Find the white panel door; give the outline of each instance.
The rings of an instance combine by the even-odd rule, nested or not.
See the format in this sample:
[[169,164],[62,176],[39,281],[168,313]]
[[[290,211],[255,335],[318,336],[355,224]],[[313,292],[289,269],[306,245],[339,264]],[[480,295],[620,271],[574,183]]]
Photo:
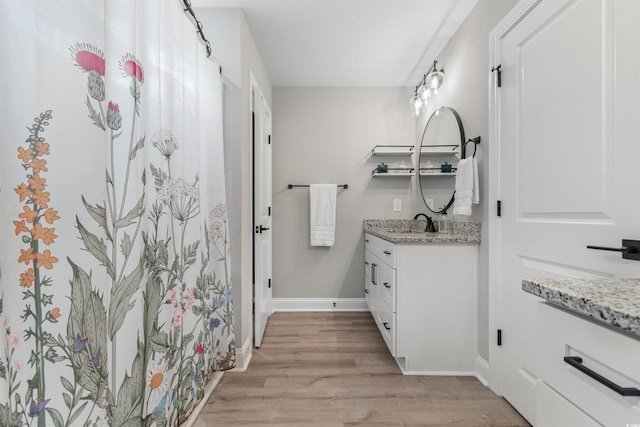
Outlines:
[[272,199],[272,156],[271,133],[271,112],[262,93],[256,83],[252,82],[253,126],[253,144],[254,180],[253,184],[254,200],[254,317],[254,347],[260,347],[269,317],[272,313],[272,233],[271,229],[272,223],[271,211]]
[[636,0],[587,0],[579,1],[543,0],[530,3],[529,11],[511,21],[497,37],[495,65],[502,64],[501,88],[496,88],[494,125],[497,130],[499,181],[498,197],[502,202],[502,217],[497,220],[499,248],[495,259],[499,292],[497,325],[502,331],[502,346],[493,350],[491,364],[499,367],[498,387],[504,397],[532,423],[536,423],[536,298],[520,290],[522,277],[640,277],[640,262],[623,260],[620,253],[589,250],[586,245],[620,247],[622,239],[640,239],[640,186],[637,174],[640,155],[640,2]]

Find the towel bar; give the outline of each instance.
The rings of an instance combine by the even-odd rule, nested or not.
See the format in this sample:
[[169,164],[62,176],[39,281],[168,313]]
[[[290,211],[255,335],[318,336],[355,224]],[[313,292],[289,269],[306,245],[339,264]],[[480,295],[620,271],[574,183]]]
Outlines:
[[[297,188],[307,188],[311,186],[309,185],[308,185],[288,184],[288,189]],[[341,185],[337,185],[337,187],[342,187],[340,188],[348,189],[348,184],[343,184]]]

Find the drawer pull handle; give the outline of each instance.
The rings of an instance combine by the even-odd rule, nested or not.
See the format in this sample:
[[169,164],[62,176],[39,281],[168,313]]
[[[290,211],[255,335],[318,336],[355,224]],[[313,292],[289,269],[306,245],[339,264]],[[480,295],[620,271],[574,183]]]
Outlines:
[[369,243],[369,240],[367,239],[363,240],[367,243]]
[[370,265],[368,264],[370,263],[365,261],[365,265]]
[[383,284],[386,288],[390,288],[391,286],[387,283],[389,282],[384,282]]
[[387,255],[391,255],[391,252],[386,250],[382,252]]
[[376,263],[372,263],[371,266],[371,281],[373,285],[377,285],[377,273],[376,275],[377,269],[377,265]]
[[369,290],[365,289],[364,291],[365,293],[369,293]]
[[623,396],[640,396],[640,389],[627,387],[622,387],[592,370],[582,364],[582,358],[575,356],[564,357],[564,361],[573,367],[619,394]]
[[391,329],[388,325],[387,322],[383,322],[383,324],[386,330],[390,330]]

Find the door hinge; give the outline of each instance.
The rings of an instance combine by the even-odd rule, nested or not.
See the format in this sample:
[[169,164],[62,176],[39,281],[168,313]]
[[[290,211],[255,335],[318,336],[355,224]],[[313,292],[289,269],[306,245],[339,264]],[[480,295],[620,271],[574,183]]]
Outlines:
[[503,330],[499,329],[497,331],[497,345],[500,346],[502,345],[502,331]]
[[501,87],[501,64],[497,66],[492,68],[491,71],[492,72],[497,72],[497,87]]
[[268,138],[268,143],[270,146],[271,142],[271,135],[269,135]]
[[269,278],[268,281],[268,288],[271,288],[271,278]]
[[271,216],[271,208],[269,205],[268,210],[268,216]]
[[497,216],[500,217],[501,217],[501,211],[502,207],[501,204],[501,200],[497,200]]

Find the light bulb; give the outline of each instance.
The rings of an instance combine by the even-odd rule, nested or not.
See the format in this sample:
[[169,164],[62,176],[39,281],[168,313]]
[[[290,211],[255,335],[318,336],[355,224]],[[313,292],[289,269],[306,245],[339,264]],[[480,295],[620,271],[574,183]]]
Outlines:
[[444,76],[444,74],[442,71],[438,71],[434,69],[427,77],[426,80],[430,88],[437,90],[442,84]]
[[429,87],[427,85],[423,85],[418,89],[417,94],[421,100],[425,107],[428,105],[428,100],[431,95],[431,91]]
[[424,105],[422,101],[419,96],[415,95],[414,96],[410,98],[409,105],[410,103],[411,114],[413,118],[417,117],[421,115],[423,111]]

